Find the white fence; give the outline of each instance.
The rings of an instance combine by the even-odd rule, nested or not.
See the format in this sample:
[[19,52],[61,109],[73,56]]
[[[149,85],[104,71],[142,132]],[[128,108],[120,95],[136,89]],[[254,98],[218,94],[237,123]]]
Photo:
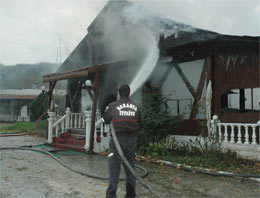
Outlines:
[[[48,137],[47,142],[52,144],[53,140],[53,136],[57,137],[61,134],[66,132],[71,129],[81,129],[85,130],[85,145],[84,147],[87,151],[89,148],[90,135],[91,127],[91,116],[92,112],[90,111],[86,111],[83,113],[71,113],[70,108],[67,108],[66,111],[65,115],[61,117],[56,117],[55,114],[57,113],[50,111],[48,113],[49,116],[48,121]],[[100,152],[107,149],[108,147],[108,143],[110,138],[108,134],[110,131],[110,126],[106,125],[102,122],[98,122],[98,124],[96,124],[94,135],[94,151],[99,152]],[[96,117],[96,121],[97,121],[101,118],[100,113],[97,109]],[[55,136],[54,134],[55,131]]]
[[[213,120],[211,120],[211,134],[213,133],[218,136],[221,142],[222,142],[221,146],[221,150],[226,151],[230,150],[236,152],[238,156],[243,158],[248,159],[260,160],[260,154],[259,156],[260,150],[260,120],[256,123],[224,123],[219,120],[217,116],[213,116]],[[181,144],[185,144],[190,143],[190,141],[194,142],[198,136],[187,136],[177,135],[173,135],[169,138],[174,138],[177,143]]]
[[243,144],[247,145],[249,144],[256,145],[260,143],[260,120],[256,123],[223,123],[219,121],[217,116],[213,116],[213,120],[211,122],[213,126],[215,134],[216,133],[218,133],[219,137],[224,143],[237,144]]

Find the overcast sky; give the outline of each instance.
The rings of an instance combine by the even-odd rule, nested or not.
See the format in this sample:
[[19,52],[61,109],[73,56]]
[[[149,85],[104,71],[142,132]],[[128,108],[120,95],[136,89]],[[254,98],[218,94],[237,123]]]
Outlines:
[[[61,55],[62,61],[68,56],[80,41],[87,33],[87,27],[93,20],[108,1],[109,0],[0,0],[0,63],[7,65],[12,65],[20,63],[57,62],[57,50],[59,46],[59,37],[61,41]],[[213,31],[224,34],[239,35],[260,36],[260,0],[129,0],[143,5],[173,20],[191,25],[200,28]],[[60,57],[58,54],[58,62]]]

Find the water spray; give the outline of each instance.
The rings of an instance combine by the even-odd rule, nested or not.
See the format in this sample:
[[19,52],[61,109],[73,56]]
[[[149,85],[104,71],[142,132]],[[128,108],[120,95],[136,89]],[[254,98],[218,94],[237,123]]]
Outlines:
[[149,32],[147,36],[149,36],[150,44],[147,55],[143,63],[140,67],[137,74],[134,78],[130,84],[130,88],[131,92],[130,95],[133,95],[137,90],[149,77],[153,71],[156,65],[159,55],[158,43],[155,35],[150,32]]

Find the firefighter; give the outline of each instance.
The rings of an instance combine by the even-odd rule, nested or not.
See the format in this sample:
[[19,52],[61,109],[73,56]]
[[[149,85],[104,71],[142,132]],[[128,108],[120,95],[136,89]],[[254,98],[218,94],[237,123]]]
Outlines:
[[[140,110],[138,106],[129,98],[130,90],[129,86],[125,84],[120,87],[118,91],[119,93],[120,99],[114,102],[110,103],[104,113],[103,118],[106,124],[112,123],[114,127],[120,146],[126,158],[134,169],[135,165],[136,139],[136,133],[138,129],[140,117]],[[106,192],[106,198],[112,198],[116,197],[117,187],[118,187],[119,179],[121,164],[121,159],[115,147],[113,140],[111,138],[109,146],[108,164],[109,168],[109,185]],[[126,177],[126,198],[132,198],[136,196],[135,188],[136,184],[136,179],[127,168],[124,164],[124,168]]]

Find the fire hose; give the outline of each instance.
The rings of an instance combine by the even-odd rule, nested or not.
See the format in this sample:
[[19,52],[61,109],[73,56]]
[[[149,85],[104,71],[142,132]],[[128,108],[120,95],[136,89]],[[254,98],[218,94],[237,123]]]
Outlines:
[[113,124],[111,124],[111,130],[113,141],[120,157],[121,157],[122,161],[134,177],[141,182],[144,186],[146,188],[153,194],[157,197],[161,198],[160,197],[159,194],[153,190],[150,186],[146,184],[142,178],[138,175],[137,176],[136,172],[130,164],[124,155],[120,146],[116,135],[115,132]]
[[[144,186],[146,188],[153,194],[157,197],[161,197],[148,185],[146,184],[142,178],[146,177],[148,175],[148,171],[144,168],[142,166],[136,165],[134,166],[137,168],[141,169],[144,173],[140,176],[139,176],[130,164],[124,155],[120,146],[114,129],[113,124],[111,124],[111,132],[113,140],[114,143],[120,157],[121,157],[122,161],[134,177],[141,182]],[[0,150],[21,150],[34,151],[38,152],[43,153],[49,156],[53,159],[55,160],[65,167],[74,172],[91,178],[98,179],[107,180],[108,178],[95,175],[88,174],[77,170],[72,168],[61,160],[56,157],[51,153],[47,151],[45,151],[38,149],[32,148],[28,148],[28,146],[24,147],[1,147]],[[103,121],[102,117],[101,119],[97,121],[96,126],[100,125]]]
[[[113,124],[111,124],[111,132],[113,141],[117,151],[121,159],[124,164],[135,178],[141,182],[144,186],[147,189],[155,196],[160,198],[159,194],[153,190],[150,186],[145,183],[143,179],[139,176],[130,164],[126,158],[121,148],[117,137],[115,132]],[[96,122],[96,126],[98,126],[105,121],[101,118]]]
[[[135,166],[140,169],[144,172],[141,176],[139,176],[129,163],[125,157],[119,144],[113,125],[111,123],[111,132],[114,143],[120,157],[121,157],[122,161],[136,179],[138,179],[144,186],[146,188],[153,194],[158,197],[160,197],[158,193],[154,191],[151,187],[146,184],[142,178],[146,177],[148,175],[148,171],[144,168],[142,166],[136,165]],[[88,174],[74,169],[72,168],[61,160],[56,157],[51,153],[47,151],[39,150],[41,149],[30,148],[26,147],[1,147],[0,150],[23,150],[40,152],[49,156],[58,162],[65,167],[74,172],[88,177],[96,179],[106,180],[109,178],[95,175]],[[223,173],[214,173],[202,170],[198,170],[182,166],[180,168],[187,171],[191,171],[214,176],[226,176],[230,177],[255,178],[260,178],[260,175],[250,174],[243,174]],[[179,167],[169,162],[165,162],[161,161],[165,164],[172,167]],[[101,124],[103,121],[102,117],[96,124],[96,126]]]
[[[34,151],[45,154],[49,156],[65,167],[74,172],[91,178],[104,180],[108,180],[108,178],[107,177],[103,177],[86,173],[82,172],[72,168],[61,160],[55,156],[51,153],[47,151],[39,150],[41,149],[29,148],[28,146],[24,147],[22,146],[20,147],[1,147],[0,150],[21,150]],[[141,176],[138,177],[146,177],[148,174],[147,170],[144,168],[138,165],[135,166],[140,169],[144,172]],[[122,178],[121,180],[123,180]]]

